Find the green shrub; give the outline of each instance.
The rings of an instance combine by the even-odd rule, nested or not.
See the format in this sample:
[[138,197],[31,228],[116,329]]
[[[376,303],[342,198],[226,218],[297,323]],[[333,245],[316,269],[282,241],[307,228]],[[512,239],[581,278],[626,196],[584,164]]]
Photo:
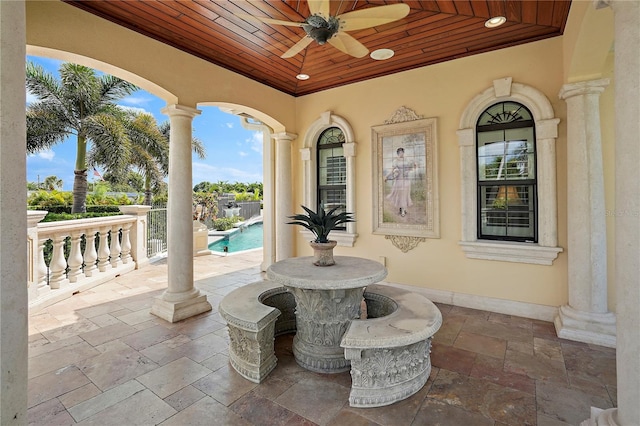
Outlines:
[[104,217],[118,215],[123,214],[119,212],[117,214],[106,212],[93,212],[70,214],[72,213],[55,213],[49,212],[41,222],[48,222],[63,221],[68,220],[89,218],[98,217]]
[[114,214],[112,213],[120,214],[120,210],[118,206],[119,205],[90,205],[92,206],[87,206],[87,213],[107,213]]
[[48,209],[49,207],[58,206],[69,206],[72,202],[72,196],[71,192],[63,192],[55,190],[49,192],[49,191],[40,190],[31,194],[28,198],[27,202],[29,206]]
[[228,230],[232,228],[235,222],[232,218],[218,218],[220,219],[215,219],[213,222],[213,226],[215,230],[220,231],[224,231]]

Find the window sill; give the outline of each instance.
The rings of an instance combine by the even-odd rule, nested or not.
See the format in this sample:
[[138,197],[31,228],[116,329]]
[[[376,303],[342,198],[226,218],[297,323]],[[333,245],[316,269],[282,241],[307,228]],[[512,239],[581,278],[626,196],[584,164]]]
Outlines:
[[[332,231],[329,236],[329,240],[334,240],[338,242],[338,246],[353,247],[357,238],[358,234],[354,234],[348,233],[344,231]],[[309,231],[305,229],[299,232],[307,239],[310,241],[314,239],[314,235]]]
[[559,253],[564,250],[560,247],[547,247],[526,243],[521,243],[490,241],[460,241],[459,243],[468,258],[512,262],[545,265],[552,265],[553,261],[557,258]]

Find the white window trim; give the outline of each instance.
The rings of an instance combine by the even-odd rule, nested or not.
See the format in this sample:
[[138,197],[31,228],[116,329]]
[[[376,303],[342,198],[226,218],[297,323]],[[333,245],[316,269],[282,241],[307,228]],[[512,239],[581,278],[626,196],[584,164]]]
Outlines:
[[[457,133],[460,152],[461,171],[462,221],[462,238],[459,243],[468,258],[548,265],[551,265],[563,249],[557,246],[556,154],[555,147],[559,118],[555,118],[552,105],[543,93],[527,85],[512,82],[511,76],[493,81],[493,85],[477,96],[470,102],[462,115]],[[514,101],[525,105],[531,112],[535,121],[536,131],[536,149],[538,196],[538,243],[524,243],[484,240],[477,240],[477,173],[476,150],[476,124],[479,117],[490,105],[505,101]]]
[[[328,111],[322,114],[309,128],[304,139],[304,148],[300,149],[301,158],[303,163],[303,195],[304,205],[315,210],[318,204],[317,199],[317,142],[322,132],[331,127],[337,127],[343,132],[345,139],[343,150],[346,161],[346,211],[351,212],[357,218],[355,206],[355,165],[356,145],[354,141],[353,130],[346,120]],[[346,223],[346,231],[331,231],[331,240],[336,240],[339,246],[353,247],[357,238],[357,222]],[[299,231],[306,236],[312,238],[310,231],[304,230]]]

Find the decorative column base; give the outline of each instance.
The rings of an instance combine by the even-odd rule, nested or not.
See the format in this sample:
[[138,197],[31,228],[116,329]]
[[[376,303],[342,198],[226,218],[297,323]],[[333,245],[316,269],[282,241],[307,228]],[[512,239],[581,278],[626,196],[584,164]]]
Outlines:
[[613,408],[605,410],[599,409],[595,407],[591,407],[591,418],[580,423],[580,426],[617,426],[621,424],[617,422],[617,408]]
[[284,286],[295,296],[296,304],[296,325],[297,331],[293,341],[293,352],[296,362],[302,367],[311,371],[322,373],[338,373],[350,370],[350,361],[345,358],[343,349],[340,345],[342,337],[350,323],[353,319],[359,317],[361,302],[363,298],[364,287],[340,290],[317,291]]
[[599,345],[612,348],[616,348],[616,315],[610,312],[604,313],[597,313],[580,311],[566,305],[560,307],[559,313],[554,322],[558,337],[581,342]]
[[189,298],[185,300],[177,301],[169,301],[164,299],[165,295],[157,297],[151,309],[151,313],[169,322],[174,323],[208,311],[212,310],[212,306],[207,300],[206,295],[200,295],[198,290],[196,297]]

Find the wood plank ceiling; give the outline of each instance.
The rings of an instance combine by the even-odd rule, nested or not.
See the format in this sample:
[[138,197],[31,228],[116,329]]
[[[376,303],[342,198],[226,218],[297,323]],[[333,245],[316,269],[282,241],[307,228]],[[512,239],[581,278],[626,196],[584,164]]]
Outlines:
[[[306,0],[96,0],[90,1],[63,0],[74,6],[294,96],[300,96],[339,86],[471,55],[562,35],[572,0],[437,0],[403,1],[410,6],[410,14],[401,20],[372,28],[349,32],[371,51],[384,48],[394,50],[395,56],[379,62],[367,56],[359,59],[345,54],[328,44],[320,46],[313,42],[304,50],[290,59],[281,59],[281,55],[305,35],[303,28],[268,24],[236,17],[236,12],[287,21],[303,22],[310,14]],[[330,8],[332,16],[352,11],[399,2],[393,1],[332,0]],[[491,29],[485,28],[484,21],[495,16],[504,16],[507,20],[503,26]],[[304,81],[296,79],[297,74],[308,74],[310,78]]]

